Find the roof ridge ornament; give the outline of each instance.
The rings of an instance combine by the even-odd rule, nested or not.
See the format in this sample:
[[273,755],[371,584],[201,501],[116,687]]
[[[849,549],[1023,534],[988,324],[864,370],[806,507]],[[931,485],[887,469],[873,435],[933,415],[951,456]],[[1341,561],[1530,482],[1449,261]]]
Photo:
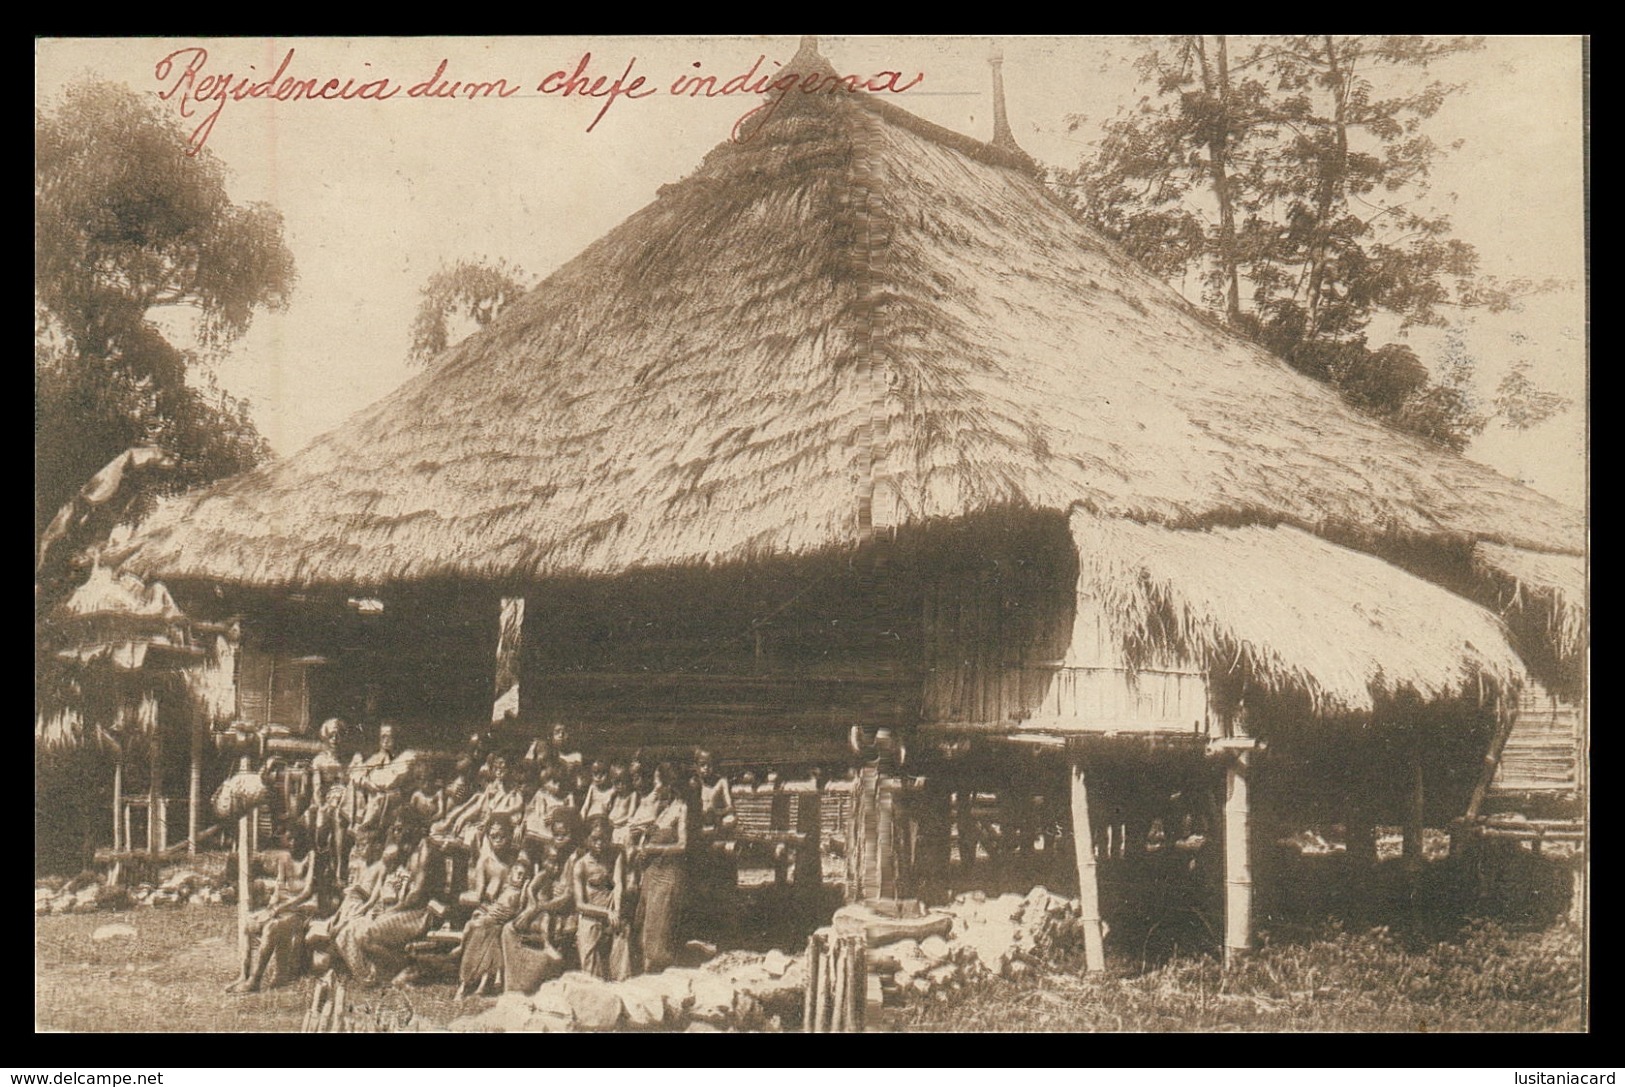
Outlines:
[[1008,121],[1005,92],[1002,74],[1002,66],[1004,59],[1002,48],[996,40],[990,43],[990,53],[988,61],[992,69],[993,81],[994,132],[990,142],[992,146],[1018,153],[1024,153],[1015,140]]

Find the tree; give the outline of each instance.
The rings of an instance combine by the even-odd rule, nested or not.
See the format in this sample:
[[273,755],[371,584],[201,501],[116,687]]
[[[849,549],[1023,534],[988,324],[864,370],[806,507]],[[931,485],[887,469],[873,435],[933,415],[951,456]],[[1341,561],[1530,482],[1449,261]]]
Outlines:
[[[1514,363],[1498,384],[1494,400],[1494,417],[1499,419],[1503,428],[1519,431],[1525,431],[1541,424],[1568,409],[1572,402],[1567,398],[1541,389],[1528,377],[1529,363],[1525,359]],[[1515,343],[1522,345],[1528,340],[1522,333],[1515,333],[1512,338]]]
[[198,341],[205,349],[221,349],[242,335],[259,309],[284,307],[295,280],[293,258],[284,241],[281,214],[265,204],[236,205],[226,192],[226,169],[210,152],[188,156],[185,134],[153,105],[122,85],[90,81],[70,87],[52,111],[36,113],[36,541],[58,509],[97,471],[126,449],[155,445],[171,455],[175,469],[146,484],[126,515],[137,517],[157,492],[182,489],[245,470],[270,455],[268,446],[251,421],[248,403],[216,388],[198,351],[172,345],[149,319],[155,310],[184,306],[195,315]]
[[482,260],[460,260],[449,267],[443,266],[432,275],[421,291],[421,301],[413,324],[411,356],[414,361],[422,362],[444,351],[453,340],[451,324],[456,321],[471,321],[476,328],[484,328],[507,305],[527,291],[523,271],[500,260],[493,264]]
[[1470,358],[1446,359],[1440,379],[1403,343],[1370,343],[1372,319],[1386,313],[1399,327],[1444,326],[1449,307],[1507,308],[1528,283],[1499,283],[1479,275],[1474,247],[1450,236],[1450,219],[1427,210],[1428,175],[1442,150],[1422,129],[1460,86],[1426,78],[1431,63],[1480,48],[1479,40],[1316,35],[1234,39],[1223,36],[1182,36],[1162,42],[1146,41],[1135,66],[1152,92],[1106,125],[1098,153],[1057,180],[1078,193],[1082,214],[1159,274],[1175,282],[1197,273],[1205,301],[1229,324],[1305,373],[1334,386],[1349,403],[1402,428],[1459,451],[1484,424],[1465,394]]

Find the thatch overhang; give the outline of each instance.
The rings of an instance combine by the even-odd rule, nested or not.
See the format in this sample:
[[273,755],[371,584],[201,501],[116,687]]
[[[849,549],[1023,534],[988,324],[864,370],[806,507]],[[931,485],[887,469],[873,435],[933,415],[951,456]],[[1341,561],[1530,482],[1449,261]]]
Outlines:
[[[146,574],[258,586],[374,586],[452,577],[508,586],[669,566],[705,566],[853,548],[886,527],[952,521],[1008,505],[1065,514],[1081,506],[1153,546],[1155,569],[1142,565],[1121,589],[1123,608],[1183,613],[1192,640],[1252,646],[1260,676],[1297,677],[1331,704],[1360,708],[1383,683],[1440,692],[1467,668],[1508,679],[1517,665],[1490,615],[1370,557],[1317,540],[1316,535],[1472,542],[1575,557],[1584,551],[1583,515],[1483,466],[1390,430],[1344,405],[1334,392],[1221,329],[1067,213],[1015,156],[854,95],[793,95],[744,142],[719,145],[700,166],[400,389],[294,456],[164,506],[139,533],[128,563]],[[1306,593],[1351,577],[1341,627],[1281,604],[1232,608],[1216,575],[1230,559],[1287,577]],[[1218,523],[1273,527],[1181,532]]]
[[1079,597],[1097,601],[1121,642],[1130,666],[1177,660],[1198,666],[1230,692],[1302,693],[1317,716],[1370,716],[1382,704],[1403,700],[1438,701],[1470,695],[1513,693],[1527,681],[1525,667],[1500,620],[1480,606],[1372,556],[1344,548],[1294,528],[1256,525],[1205,530],[1178,530],[1078,512],[1071,521],[1080,556]]

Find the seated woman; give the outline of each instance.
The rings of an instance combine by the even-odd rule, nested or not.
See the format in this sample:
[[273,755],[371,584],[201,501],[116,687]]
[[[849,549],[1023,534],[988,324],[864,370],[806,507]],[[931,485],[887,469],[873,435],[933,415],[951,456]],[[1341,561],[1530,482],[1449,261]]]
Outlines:
[[[311,847],[299,862],[287,857],[280,862],[267,908],[250,913],[245,922],[246,950],[239,977],[227,987],[227,992],[253,992],[261,987],[274,988],[299,976],[305,969],[305,933],[320,907],[318,888],[320,881],[317,850]],[[292,840],[297,832],[297,827],[289,832],[291,855],[298,843]]]
[[644,970],[651,972],[662,970],[674,964],[677,957],[677,933],[683,904],[689,816],[687,804],[675,787],[676,773],[671,763],[661,763],[655,773],[655,795],[658,811],[642,845],[634,849],[633,859],[640,871],[637,923]]
[[[364,987],[376,984],[383,971],[394,971],[395,984],[405,984],[415,976],[406,956],[407,945],[426,934],[434,916],[429,903],[445,890],[440,881],[444,868],[434,839],[409,826],[402,826],[397,847],[397,867],[382,880],[376,899],[366,917],[347,925],[334,943],[358,983]],[[410,858],[402,865],[398,858],[410,849]]]
[[504,963],[501,935],[503,928],[522,913],[531,879],[530,867],[527,861],[518,858],[509,866],[501,888],[494,898],[481,904],[464,928],[457,999],[472,993],[485,996],[493,986],[500,991],[503,987]]
[[491,902],[501,893],[513,864],[521,859],[514,833],[514,825],[510,819],[499,815],[492,815],[486,821],[477,851],[467,873],[466,885],[458,899],[464,906],[475,907]]
[[582,971],[607,979],[622,980],[631,976],[631,951],[629,926],[622,914],[622,896],[624,888],[624,862],[621,851],[612,844],[612,827],[607,816],[597,816],[588,824],[584,853],[576,859],[573,875],[574,895],[577,914],[577,943]]
[[502,945],[507,991],[531,993],[543,982],[558,976],[574,965],[577,920],[573,880],[576,855],[577,820],[570,809],[560,809],[553,814],[551,832],[544,851],[537,854],[536,874],[527,891],[527,904],[519,916],[503,930]]

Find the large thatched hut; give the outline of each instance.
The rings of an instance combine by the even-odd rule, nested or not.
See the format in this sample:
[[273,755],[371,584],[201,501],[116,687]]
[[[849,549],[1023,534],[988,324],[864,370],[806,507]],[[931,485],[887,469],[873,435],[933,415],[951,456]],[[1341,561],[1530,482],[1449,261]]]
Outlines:
[[[504,597],[526,599],[522,669],[523,715],[564,721],[625,746],[705,742],[747,760],[805,764],[843,758],[852,726],[900,729],[909,745],[908,769],[950,792],[1021,791],[1021,775],[1070,766],[1074,813],[1094,806],[1106,851],[1079,825],[1080,863],[1110,852],[1134,816],[1133,796],[1175,788],[1219,751],[1230,763],[1231,840],[1244,844],[1245,778],[1252,745],[1273,752],[1282,802],[1329,806],[1363,826],[1463,815],[1502,732],[1500,706],[1532,668],[1572,690],[1583,640],[1580,602],[1563,577],[1580,568],[1586,528],[1581,515],[1478,464],[1383,428],[1325,388],[1218,326],[1083,225],[1046,190],[1003,131],[987,144],[851,93],[792,92],[743,140],[721,144],[684,177],[415,379],[298,454],[163,508],[144,528],[127,562],[163,578],[189,608],[211,606],[246,618],[244,652],[369,661],[352,677],[337,662],[321,669],[335,703],[382,687],[386,712],[429,728],[488,720],[498,609]],[[834,76],[810,45],[787,66]]]

